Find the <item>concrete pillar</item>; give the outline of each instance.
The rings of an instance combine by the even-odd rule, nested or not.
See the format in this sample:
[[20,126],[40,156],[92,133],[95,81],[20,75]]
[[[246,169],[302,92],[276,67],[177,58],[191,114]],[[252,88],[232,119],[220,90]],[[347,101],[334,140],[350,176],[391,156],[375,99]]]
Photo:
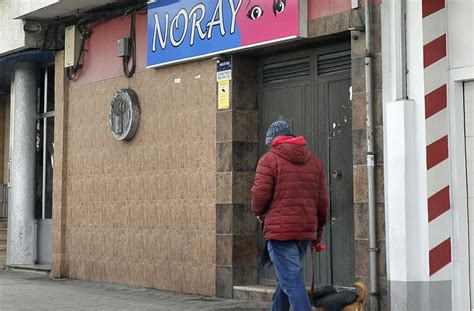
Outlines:
[[[426,1],[406,1],[406,16],[399,0],[389,0],[382,3],[382,40],[383,58],[384,143],[387,252],[387,264],[390,292],[390,310],[467,310],[463,303],[453,300],[453,288],[452,239],[446,240],[451,235],[452,221],[451,211],[444,211],[440,216],[435,213],[447,207],[451,210],[451,202],[441,201],[438,197],[430,203],[434,195],[449,184],[450,162],[445,159],[432,165],[428,164],[428,150],[430,145],[447,133],[446,112],[438,111],[435,119],[428,118],[426,99],[430,93],[439,88],[438,83],[447,82],[446,58],[435,62],[438,67],[425,66],[426,58],[424,52],[433,48],[425,46],[445,31],[445,20],[446,12],[429,13],[432,9],[427,7]],[[402,22],[406,22],[406,40],[399,36]],[[403,94],[403,75],[407,75],[407,94]],[[402,41],[406,41],[406,53],[400,48]],[[436,106],[444,101],[436,99]],[[406,57],[406,68],[402,59]],[[423,18],[427,11],[430,16]],[[444,1],[436,4],[444,6]],[[469,283],[462,287],[469,288]]]
[[12,83],[12,107],[13,121],[11,125],[12,135],[12,140],[11,190],[8,229],[9,233],[7,265],[31,265],[35,263],[36,257],[36,235],[34,210],[35,206],[36,136],[36,117],[37,71],[35,64],[19,63],[15,67]]

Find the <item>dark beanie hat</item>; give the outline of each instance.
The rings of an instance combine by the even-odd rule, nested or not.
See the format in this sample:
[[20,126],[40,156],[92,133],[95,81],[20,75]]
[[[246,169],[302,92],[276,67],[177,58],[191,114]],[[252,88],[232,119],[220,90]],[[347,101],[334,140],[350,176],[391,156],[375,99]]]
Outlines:
[[265,140],[266,145],[270,145],[274,139],[278,136],[294,136],[292,132],[290,127],[286,121],[277,121],[273,123],[272,123],[269,128],[266,134],[266,142]]

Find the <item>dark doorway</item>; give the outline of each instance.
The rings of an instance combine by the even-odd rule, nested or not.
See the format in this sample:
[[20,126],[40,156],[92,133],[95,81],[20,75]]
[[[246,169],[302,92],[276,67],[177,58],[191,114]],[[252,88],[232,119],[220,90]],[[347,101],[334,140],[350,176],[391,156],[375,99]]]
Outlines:
[[[318,284],[351,285],[355,278],[354,249],[353,175],[352,132],[352,109],[350,96],[351,78],[351,52],[349,44],[337,44],[330,47],[311,49],[279,55],[262,57],[259,62],[258,76],[259,90],[259,128],[260,156],[266,152],[265,139],[265,131],[273,121],[281,119],[288,121],[296,134],[305,136],[313,153],[319,156],[325,164],[330,200],[330,210],[324,238],[329,250],[314,257],[316,262],[311,263],[311,256],[306,256],[304,264],[306,281],[310,284],[312,276],[311,264],[315,265]],[[274,285],[276,281],[274,267],[266,267],[259,270],[259,284]],[[259,228],[259,247],[264,242]]]
[[35,213],[37,229],[37,264],[46,265],[51,265],[52,260],[51,255],[52,208],[54,152],[54,117],[55,101],[54,94],[55,88],[54,84],[55,78],[55,69],[53,64],[44,66],[41,70],[40,84],[38,90],[38,95],[37,109],[38,117],[37,121],[36,168],[36,200]]

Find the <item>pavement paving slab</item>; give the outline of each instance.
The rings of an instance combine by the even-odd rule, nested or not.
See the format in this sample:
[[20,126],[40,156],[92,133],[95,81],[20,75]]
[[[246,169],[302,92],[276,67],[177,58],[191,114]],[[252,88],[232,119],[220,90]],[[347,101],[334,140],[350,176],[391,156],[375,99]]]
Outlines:
[[54,280],[47,275],[31,273],[0,270],[0,311],[32,310],[39,311],[82,310],[86,311],[93,310],[111,310],[115,311],[136,310],[178,311],[191,310],[220,311],[265,311],[270,309],[270,305],[266,304],[246,302],[193,295],[188,295],[151,289],[135,288],[122,285],[105,283],[98,283],[67,279]]

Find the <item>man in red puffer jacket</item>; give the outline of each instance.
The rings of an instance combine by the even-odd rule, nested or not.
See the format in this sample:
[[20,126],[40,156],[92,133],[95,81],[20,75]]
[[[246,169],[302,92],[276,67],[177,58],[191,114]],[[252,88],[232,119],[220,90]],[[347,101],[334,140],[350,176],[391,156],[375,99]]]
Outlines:
[[273,300],[273,311],[287,311],[292,306],[294,311],[310,311],[311,307],[302,275],[302,267],[301,262],[310,244],[316,245],[320,243],[326,221],[328,203],[324,170],[321,160],[310,152],[304,137],[294,137],[288,124],[284,121],[278,121],[273,123],[267,131],[266,142],[270,149],[259,161],[254,184],[252,188],[252,210],[260,220],[264,220],[264,235],[267,242],[268,252],[277,272],[278,284]]

